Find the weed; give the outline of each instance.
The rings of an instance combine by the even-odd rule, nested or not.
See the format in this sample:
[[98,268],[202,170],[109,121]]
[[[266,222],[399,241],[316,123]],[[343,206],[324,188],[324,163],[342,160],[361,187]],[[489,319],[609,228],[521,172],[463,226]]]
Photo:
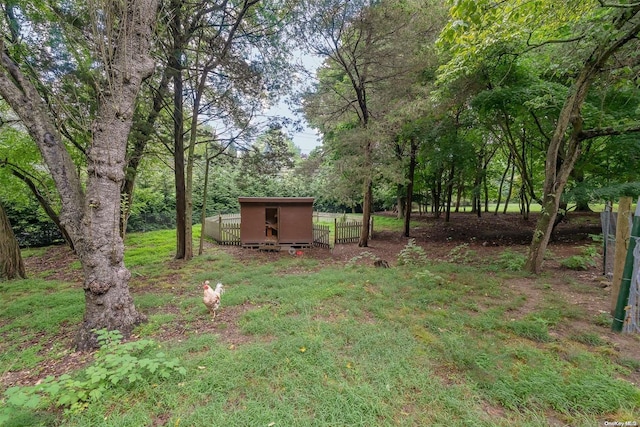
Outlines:
[[372,263],[379,259],[376,255],[369,251],[364,251],[358,255],[353,257],[347,262],[347,266],[349,267],[353,267],[357,265],[362,263],[362,261],[368,262],[367,260],[372,261],[368,263],[372,265],[374,264]]
[[153,377],[168,378],[174,371],[184,375],[186,371],[176,359],[170,360],[162,353],[157,353],[155,357],[149,358],[138,357],[142,352],[157,346],[153,340],[142,340],[123,343],[121,334],[117,331],[100,330],[96,332],[101,349],[96,353],[94,364],[85,369],[81,379],[73,379],[68,373],[57,378],[50,376],[35,386],[11,387],[5,392],[8,405],[0,415],[0,421],[5,417],[10,417],[13,409],[11,406],[31,408],[46,408],[50,406],[65,408],[71,413],[85,410],[90,403],[98,401],[110,389],[117,386],[129,386],[146,378]]
[[411,238],[413,239],[409,239],[407,243],[399,253],[398,258],[397,265],[411,265],[420,266],[424,265],[428,263],[428,259],[426,253],[423,248],[415,243],[415,239]]
[[469,243],[463,243],[451,249],[448,255],[448,260],[453,263],[459,263],[464,264],[471,263],[476,255],[476,251],[469,249]]
[[521,271],[526,263],[526,256],[520,253],[507,249],[500,254],[497,262],[498,266],[505,270],[512,271]]
[[446,284],[447,280],[442,277],[442,276],[435,274],[430,271],[425,269],[425,270],[420,271],[415,274],[415,278],[429,286],[437,286]]
[[597,260],[600,256],[596,247],[592,245],[587,246],[583,246],[580,254],[571,256],[560,261],[560,263],[563,267],[568,268],[574,270],[586,270],[597,266]]

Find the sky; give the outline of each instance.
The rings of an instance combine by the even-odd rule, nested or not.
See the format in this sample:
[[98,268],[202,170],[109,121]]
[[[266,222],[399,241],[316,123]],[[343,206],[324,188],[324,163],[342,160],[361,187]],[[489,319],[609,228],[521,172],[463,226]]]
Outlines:
[[[303,129],[299,132],[292,129],[288,129],[288,135],[303,154],[309,154],[315,148],[321,145],[321,138],[315,130],[310,128],[302,116],[298,115],[288,106],[283,101],[266,111],[266,115],[283,116],[296,120],[302,120]],[[322,58],[308,54],[298,53],[293,56],[295,61],[304,65],[308,72],[314,75],[317,69],[323,62]],[[292,81],[296,81],[295,77]]]
[[297,147],[301,150],[302,154],[308,154],[315,148],[321,145],[321,138],[315,130],[309,127],[305,120],[290,110],[290,108],[283,103],[281,103],[273,107],[266,112],[266,116],[284,116],[294,120],[302,120],[303,129],[299,132],[287,127],[287,133]]

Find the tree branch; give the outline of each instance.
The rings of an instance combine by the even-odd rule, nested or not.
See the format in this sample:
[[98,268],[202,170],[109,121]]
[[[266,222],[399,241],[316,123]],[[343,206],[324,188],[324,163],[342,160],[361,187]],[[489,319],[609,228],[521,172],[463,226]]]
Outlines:
[[572,38],[564,39],[556,39],[546,40],[543,42],[536,44],[531,44],[530,42],[532,35],[533,37],[533,32],[530,32],[526,44],[528,47],[525,52],[536,49],[543,46],[551,44],[558,44],[569,43],[579,41],[585,38],[585,35],[577,36]]
[[602,7],[621,8],[632,8],[640,6],[640,2],[624,4],[616,3],[607,3],[603,0],[598,0],[598,1]]
[[579,141],[583,141],[589,139],[605,136],[610,136],[623,135],[640,132],[640,125],[623,128],[615,128],[611,127],[605,128],[598,128],[583,130],[579,133],[578,138]]

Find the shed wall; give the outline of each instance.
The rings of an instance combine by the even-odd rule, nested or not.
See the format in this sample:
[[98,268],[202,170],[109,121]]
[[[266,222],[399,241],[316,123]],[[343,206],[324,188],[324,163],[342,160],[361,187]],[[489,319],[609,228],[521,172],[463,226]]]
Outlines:
[[[313,198],[240,198],[241,214],[241,244],[247,246],[269,243],[276,243],[282,245],[313,245]],[[274,222],[274,209],[277,217]]]

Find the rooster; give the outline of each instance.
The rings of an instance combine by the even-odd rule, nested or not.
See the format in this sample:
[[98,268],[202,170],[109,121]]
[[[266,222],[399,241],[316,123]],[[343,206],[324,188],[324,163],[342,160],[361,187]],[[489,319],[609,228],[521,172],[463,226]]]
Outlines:
[[203,283],[204,296],[203,301],[215,320],[216,312],[220,305],[221,297],[224,291],[222,283],[217,284],[215,289],[213,289],[209,286],[209,282],[208,280]]

